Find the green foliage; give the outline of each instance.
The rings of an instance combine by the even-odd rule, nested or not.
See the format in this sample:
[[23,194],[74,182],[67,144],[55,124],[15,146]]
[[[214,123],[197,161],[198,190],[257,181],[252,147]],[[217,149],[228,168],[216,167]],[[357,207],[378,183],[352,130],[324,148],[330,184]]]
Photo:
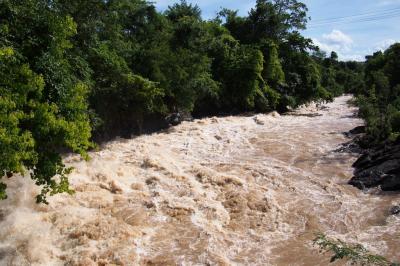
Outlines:
[[270,41],[265,41],[265,44],[262,44],[263,49],[263,53],[266,58],[265,59],[265,64],[263,72],[263,77],[266,82],[275,88],[277,88],[277,87],[285,82],[285,75],[283,71],[282,67],[278,54],[278,47],[274,42]]
[[317,49],[313,54],[313,58],[318,64],[320,68],[321,80],[321,85],[330,95],[335,97],[340,95],[344,93],[357,93],[364,90],[365,86],[364,77],[364,63],[360,62],[351,61],[345,62],[338,61],[338,55],[334,52],[331,53],[330,57],[327,57],[325,53],[322,52]]
[[200,8],[196,5],[188,4],[186,0],[180,0],[180,4],[176,3],[173,5],[168,7],[168,9],[166,12],[166,16],[171,20],[176,22],[185,17],[189,17],[193,18],[197,20],[201,20],[201,12]]
[[263,67],[263,55],[257,50],[247,46],[242,46],[237,43],[233,42],[224,47],[220,47],[216,49],[223,49],[225,52],[219,53],[218,58],[214,63],[214,75],[216,79],[222,86],[221,98],[222,102],[221,104],[226,108],[232,106],[234,106],[242,111],[253,109],[255,106],[255,99],[257,96],[262,89],[264,84],[261,75]]
[[[34,164],[37,160],[37,155],[34,150],[35,143],[31,132],[22,130],[19,125],[30,115],[21,110],[23,106],[28,105],[27,100],[27,94],[31,92],[40,95],[43,88],[43,79],[39,76],[35,75],[26,65],[18,65],[15,63],[16,59],[13,50],[7,46],[0,48],[0,78],[2,82],[0,86],[0,151],[1,157],[0,166],[2,171],[1,175],[6,174],[10,176],[14,172],[24,173],[24,164]],[[6,196],[5,190],[7,186],[0,182],[0,198],[5,200]],[[13,86],[12,90],[9,86]]]
[[390,124],[393,131],[393,132],[400,133],[400,111],[399,111],[392,106],[391,107],[395,109],[389,113],[391,114],[390,118]]
[[365,265],[388,266],[396,266],[400,264],[390,262],[385,258],[381,256],[372,254],[360,244],[352,245],[346,243],[340,240],[336,240],[330,239],[323,234],[318,234],[314,241],[314,245],[316,245],[320,248],[321,252],[327,252],[333,254],[331,258],[331,263],[344,259],[348,261],[353,265]]
[[372,141],[372,144],[381,142],[387,140],[396,140],[400,134],[399,118],[400,106],[400,80],[398,77],[400,66],[397,61],[400,59],[400,44],[394,44],[384,52],[375,52],[372,56],[368,56],[365,68],[365,76],[366,84],[365,89],[359,89],[357,92],[358,104],[360,108],[360,116],[365,119],[367,127],[367,132]]
[[[24,174],[25,170],[29,170],[37,185],[43,186],[41,195],[37,197],[38,202],[46,202],[46,195],[61,192],[71,192],[68,186],[61,158],[57,151],[61,148],[68,148],[85,156],[85,151],[90,145],[89,139],[90,135],[89,124],[86,116],[81,111],[87,107],[84,100],[85,91],[79,84],[71,96],[71,100],[64,105],[65,109],[70,109],[68,116],[63,116],[61,110],[56,104],[47,102],[43,94],[45,87],[44,79],[35,73],[25,64],[21,64],[11,50],[3,48],[0,59],[0,78],[1,82],[0,89],[0,152],[3,158],[0,164],[1,170],[9,176],[13,173]],[[5,191],[6,186],[2,183],[0,194],[2,198],[6,197]],[[58,175],[59,181],[53,178]]]
[[306,5],[296,0],[276,0],[272,1],[268,0],[257,0],[255,7],[251,9],[247,17],[243,18],[238,17],[236,12],[230,10],[224,9],[218,14],[222,17],[225,17],[226,21],[226,26],[232,33],[235,38],[248,44],[254,44],[262,40],[270,39],[276,42],[282,42],[283,40],[288,38],[292,31],[305,29],[308,19],[306,14],[308,10]]
[[269,108],[265,110],[275,110],[278,106],[280,102],[281,98],[281,96],[277,91],[273,89],[268,86],[264,86],[264,91],[263,89],[264,97],[267,99],[268,103],[267,105],[264,105],[264,109],[265,107]]
[[229,30],[234,37],[242,43],[256,47],[263,53],[264,63],[262,74],[264,81],[275,91],[282,95],[279,99],[280,103],[272,106],[283,106],[280,110],[285,110],[288,103],[295,105],[300,104],[319,97],[317,92],[321,92],[319,86],[321,77],[313,59],[308,55],[308,50],[313,49],[312,41],[301,36],[297,30],[304,29],[308,19],[306,14],[307,8],[304,4],[295,0],[279,0],[275,1],[259,0],[256,5],[249,13],[248,17],[238,17],[236,12],[225,9],[219,13],[219,18],[225,18],[224,26]]
[[[0,79],[0,102],[1,107],[0,124],[0,148],[3,160],[0,165],[2,172],[10,176],[15,173],[23,174],[28,170],[37,185],[42,186],[42,192],[37,198],[37,202],[46,202],[46,195],[63,192],[71,193],[65,176],[66,172],[59,151],[64,149],[80,153],[83,157],[87,156],[86,151],[91,145],[90,139],[91,131],[87,111],[87,103],[86,98],[89,88],[74,75],[68,53],[72,45],[69,39],[76,33],[76,26],[71,17],[58,15],[48,9],[44,1],[26,1],[3,1],[0,5],[0,15],[2,19],[3,28],[1,36]],[[5,197],[5,185],[2,183],[0,194]]]

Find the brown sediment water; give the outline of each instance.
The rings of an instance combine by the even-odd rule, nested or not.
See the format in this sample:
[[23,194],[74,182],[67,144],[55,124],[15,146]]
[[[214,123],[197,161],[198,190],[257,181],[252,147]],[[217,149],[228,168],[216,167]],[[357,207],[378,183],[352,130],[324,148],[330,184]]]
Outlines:
[[376,190],[365,193],[345,184],[352,176],[351,164],[358,158],[356,154],[334,152],[348,140],[342,133],[363,123],[353,115],[357,110],[346,103],[352,98],[344,95],[320,109],[315,105],[300,108],[291,115],[280,116],[276,113],[264,115],[210,118],[184,123],[165,132],[110,142],[97,152],[90,153],[91,160],[87,162],[74,155],[65,158],[65,163],[75,168],[69,179],[76,192],[73,196],[59,195],[50,198],[50,206],[36,205],[33,200],[38,190],[28,178],[14,178],[7,180],[9,199],[0,202],[0,265],[328,265],[329,255],[320,254],[311,242],[317,232],[322,232],[331,237],[362,244],[373,252],[384,255],[393,260],[400,260],[400,218],[388,214],[391,205],[400,203],[399,193],[384,194]]

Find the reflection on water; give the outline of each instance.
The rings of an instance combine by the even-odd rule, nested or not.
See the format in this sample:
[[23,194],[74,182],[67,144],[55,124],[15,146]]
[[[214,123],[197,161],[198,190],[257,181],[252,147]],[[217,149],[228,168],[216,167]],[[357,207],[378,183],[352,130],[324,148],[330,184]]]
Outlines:
[[66,163],[76,168],[70,179],[76,192],[75,196],[61,195],[53,197],[49,206],[34,205],[33,199],[37,189],[28,180],[16,179],[8,180],[10,198],[0,204],[0,265],[280,265],[327,265],[330,256],[319,254],[311,244],[316,232],[326,232],[328,236],[361,243],[374,252],[385,255],[392,259],[399,259],[400,233],[400,219],[387,214],[391,205],[400,201],[399,194],[363,193],[345,184],[352,174],[351,164],[356,159],[355,155],[335,152],[341,144],[348,141],[342,133],[360,125],[361,121],[354,117],[355,109],[347,105],[350,96],[343,96],[320,109],[313,105],[300,109],[291,115],[280,116],[276,113],[251,117],[210,118],[182,124],[165,133],[143,136],[130,140],[120,140],[107,144],[101,151],[92,153],[90,162],[81,161],[77,156],[66,157]]

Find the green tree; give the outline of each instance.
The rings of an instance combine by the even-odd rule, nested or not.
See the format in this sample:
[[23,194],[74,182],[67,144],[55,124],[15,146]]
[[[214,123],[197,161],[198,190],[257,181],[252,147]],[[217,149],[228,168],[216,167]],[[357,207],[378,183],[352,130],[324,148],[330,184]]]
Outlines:
[[[67,148],[86,156],[85,150],[90,146],[90,131],[89,122],[83,111],[87,108],[85,99],[86,87],[82,84],[77,84],[73,94],[70,94],[73,102],[69,102],[65,109],[69,108],[71,112],[69,117],[61,115],[63,111],[54,103],[49,103],[44,95],[45,85],[43,77],[34,73],[27,64],[21,64],[17,58],[18,57],[12,49],[3,47],[0,51],[0,111],[0,152],[3,159],[0,165],[3,172],[10,176],[15,173],[24,174],[26,170],[31,171],[31,175],[37,184],[43,187],[42,192],[37,198],[38,202],[46,202],[46,195],[64,192],[72,192],[69,188],[66,176],[69,172],[63,165],[59,152],[60,148]],[[0,198],[6,198],[5,185],[0,184]]]
[[366,57],[367,59],[365,67],[365,89],[357,89],[358,103],[360,107],[360,115],[365,119],[367,126],[367,132],[373,144],[388,140],[394,140],[400,136],[399,127],[400,95],[400,81],[398,77],[400,65],[398,63],[400,52],[400,44],[394,44],[385,51],[384,53],[380,51]]
[[[38,202],[46,202],[46,195],[62,192],[70,192],[66,175],[70,171],[64,167],[61,158],[60,151],[65,149],[77,152],[86,157],[86,151],[90,146],[91,130],[87,113],[87,86],[74,73],[72,63],[73,58],[69,57],[68,52],[72,46],[70,39],[76,32],[76,25],[69,16],[61,16],[49,7],[47,1],[35,1],[31,0],[15,1],[3,1],[0,5],[1,29],[1,54],[0,94],[3,107],[1,121],[3,134],[1,148],[3,157],[8,158],[7,162],[1,165],[1,170],[10,176],[14,173],[22,173],[26,170],[30,171],[32,177],[38,185],[42,186],[42,192],[37,198]],[[15,143],[19,143],[12,150],[9,146]],[[3,185],[2,197],[5,197]]]
[[278,54],[278,47],[274,42],[270,41],[265,41],[265,44],[262,45],[263,49],[263,53],[266,58],[265,59],[265,64],[263,72],[263,77],[266,82],[271,86],[274,88],[278,88],[277,87],[285,82],[285,78],[281,63]]

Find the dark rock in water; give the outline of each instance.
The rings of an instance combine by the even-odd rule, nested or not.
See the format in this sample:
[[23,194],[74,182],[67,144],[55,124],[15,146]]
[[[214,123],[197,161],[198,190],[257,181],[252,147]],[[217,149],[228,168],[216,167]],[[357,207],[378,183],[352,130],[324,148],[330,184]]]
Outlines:
[[370,154],[368,152],[359,157],[358,159],[353,165],[353,167],[357,169],[356,172],[357,172],[361,171],[358,169],[362,169],[372,163],[372,160]]
[[176,112],[178,113],[173,113],[166,117],[165,119],[167,123],[174,126],[178,125],[184,121],[192,121],[193,119],[190,113],[180,112]]
[[344,153],[356,153],[360,154],[365,151],[364,150],[360,145],[360,143],[359,143],[361,138],[357,137],[352,140],[348,142],[341,145],[341,147],[336,150],[335,151],[335,152]]
[[400,206],[394,206],[390,209],[390,213],[393,215],[399,215],[400,213]]
[[349,131],[351,134],[356,135],[361,134],[366,132],[366,130],[365,126],[359,126]]
[[170,124],[176,126],[174,125],[178,125],[182,122],[180,113],[175,113],[171,114],[164,119]]
[[365,152],[352,166],[356,169],[354,173],[354,177],[350,180],[349,184],[362,189],[380,186],[383,191],[395,191],[400,190],[400,144],[398,140],[394,143],[387,143]]
[[[383,177],[381,181],[381,189],[384,191],[395,191],[400,190],[400,174],[394,175],[396,174],[391,174]],[[399,168],[398,170],[400,170]]]
[[292,112],[294,113],[288,113],[288,115],[300,117],[309,117],[311,118],[316,117],[323,116],[323,114],[317,113],[303,113],[305,114],[300,113],[296,113]]
[[359,126],[353,129],[348,132],[344,132],[343,134],[347,137],[351,137],[356,136],[362,134],[363,134],[367,131],[366,130],[365,126]]
[[362,154],[365,150],[366,145],[365,144],[365,134],[364,136],[365,130],[365,126],[359,126],[347,132],[342,133],[347,137],[352,139],[352,140],[344,144],[340,148],[335,151],[337,152],[358,153]]
[[372,188],[373,187],[379,186],[381,178],[379,174],[371,172],[372,173],[369,173],[361,175],[359,174],[353,177],[349,182],[349,184],[354,186],[360,189]]
[[352,141],[341,145],[341,147],[336,150],[335,151],[335,152],[344,153],[361,153],[362,151],[362,150],[357,144]]

